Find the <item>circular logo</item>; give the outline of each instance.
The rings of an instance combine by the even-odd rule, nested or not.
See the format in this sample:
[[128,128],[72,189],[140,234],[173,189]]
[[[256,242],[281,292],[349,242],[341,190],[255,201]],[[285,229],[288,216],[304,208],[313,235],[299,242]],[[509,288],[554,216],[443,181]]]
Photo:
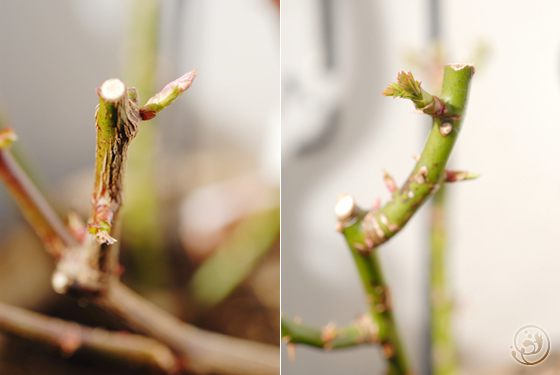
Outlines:
[[545,360],[550,351],[551,345],[549,337],[543,329],[535,325],[527,325],[520,328],[514,335],[514,345],[510,346],[512,356],[518,363],[525,365],[535,365]]

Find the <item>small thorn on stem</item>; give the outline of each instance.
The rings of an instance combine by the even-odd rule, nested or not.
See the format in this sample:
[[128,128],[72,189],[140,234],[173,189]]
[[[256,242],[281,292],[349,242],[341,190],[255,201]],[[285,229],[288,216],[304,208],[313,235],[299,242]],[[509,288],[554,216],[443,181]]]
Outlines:
[[296,353],[296,345],[292,342],[291,342],[287,344],[287,349],[288,357],[290,362],[294,362],[295,361]]
[[366,244],[359,243],[357,242],[353,244],[353,246],[361,256],[369,256],[373,247],[373,243],[370,239],[365,239]]
[[322,329],[321,334],[321,338],[324,343],[328,343],[332,341],[336,338],[337,334],[336,324],[335,323],[331,321]]
[[389,191],[392,193],[397,190],[397,186],[394,180],[388,173],[386,170],[383,170],[384,177],[384,181]]
[[335,226],[335,230],[340,233],[342,233],[344,230],[344,226],[342,222],[340,221],[338,221]]
[[382,344],[382,351],[385,358],[392,358],[395,353],[395,351],[393,347],[390,343],[387,342]]
[[427,181],[427,177],[429,173],[429,172],[428,168],[424,165],[419,168],[418,172],[414,177],[415,182],[416,182],[421,185],[425,183]]
[[414,155],[413,158],[416,162],[419,162],[421,157],[421,154],[417,154],[419,155]]

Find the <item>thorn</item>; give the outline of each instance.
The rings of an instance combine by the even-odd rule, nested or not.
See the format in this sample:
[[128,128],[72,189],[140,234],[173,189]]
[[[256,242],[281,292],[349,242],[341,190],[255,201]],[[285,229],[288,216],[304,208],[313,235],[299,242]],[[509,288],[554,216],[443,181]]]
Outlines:
[[397,189],[397,187],[393,178],[388,174],[386,170],[383,170],[384,177],[384,181],[389,191],[392,193]]
[[390,289],[387,287],[385,287],[384,290],[384,302],[387,310],[392,310],[392,297]]
[[382,351],[385,358],[392,358],[395,353],[395,351],[392,345],[391,344],[386,342],[382,344]]
[[362,244],[358,242],[354,243],[353,242],[353,247],[357,249],[360,252],[364,251],[366,249],[363,244]]
[[363,314],[356,319],[357,324],[365,330],[366,336],[365,341],[373,343],[379,341],[379,327],[374,323],[372,318],[370,314]]
[[289,357],[290,362],[294,362],[296,353],[295,352],[296,347],[294,343],[291,342],[287,344],[288,359]]
[[412,157],[416,162],[419,162],[421,157],[421,154],[419,154]]
[[429,186],[430,190],[430,194],[434,194],[440,189],[441,185],[438,183],[436,184],[434,184]]
[[480,174],[471,173],[464,171],[456,171],[446,170],[446,177],[445,182],[454,182],[473,179],[479,178]]
[[338,221],[335,226],[335,230],[340,233],[342,233],[344,231],[344,227],[341,221]]
[[369,239],[364,239],[372,246],[368,246],[360,243],[354,243],[353,246],[357,251],[360,255],[365,256],[370,256],[373,248],[373,242]]
[[321,333],[321,337],[322,341],[326,344],[332,341],[336,338],[337,334],[336,325],[333,321],[331,321],[322,329]]
[[408,193],[408,197],[411,199],[415,197],[415,196],[414,192],[410,190]]
[[429,173],[428,168],[424,165],[419,168],[418,172],[414,177],[415,182],[421,185],[425,183],[427,179],[427,177]]
[[400,226],[398,224],[394,223],[388,223],[388,227],[391,232],[395,233],[400,230]]

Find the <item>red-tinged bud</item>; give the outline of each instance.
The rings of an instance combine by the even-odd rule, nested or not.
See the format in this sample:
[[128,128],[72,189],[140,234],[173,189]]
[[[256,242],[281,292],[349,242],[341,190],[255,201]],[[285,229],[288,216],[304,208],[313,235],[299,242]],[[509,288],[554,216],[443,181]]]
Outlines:
[[149,99],[147,103],[140,109],[140,114],[143,120],[148,120],[154,118],[156,114],[172,103],[184,92],[191,86],[193,81],[197,74],[197,69],[189,72],[168,84],[158,93]]
[[471,173],[464,171],[457,171],[445,170],[446,174],[445,182],[454,182],[466,180],[475,179],[481,175],[477,174]]

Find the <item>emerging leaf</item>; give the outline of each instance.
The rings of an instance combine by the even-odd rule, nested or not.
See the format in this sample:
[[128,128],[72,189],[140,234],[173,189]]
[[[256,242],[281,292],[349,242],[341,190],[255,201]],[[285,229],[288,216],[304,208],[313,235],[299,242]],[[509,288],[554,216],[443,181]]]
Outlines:
[[390,84],[383,92],[384,97],[385,96],[399,97],[413,100],[423,100],[422,95],[421,82],[415,80],[411,72],[407,73],[403,71],[398,74],[397,83]]
[[394,98],[400,97],[401,98],[412,100],[416,108],[433,117],[440,117],[444,115],[448,112],[445,103],[439,98],[430,94],[422,89],[420,81],[415,80],[411,72],[407,73],[403,71],[398,74],[397,83],[390,84],[382,93],[385,96],[391,96]]

